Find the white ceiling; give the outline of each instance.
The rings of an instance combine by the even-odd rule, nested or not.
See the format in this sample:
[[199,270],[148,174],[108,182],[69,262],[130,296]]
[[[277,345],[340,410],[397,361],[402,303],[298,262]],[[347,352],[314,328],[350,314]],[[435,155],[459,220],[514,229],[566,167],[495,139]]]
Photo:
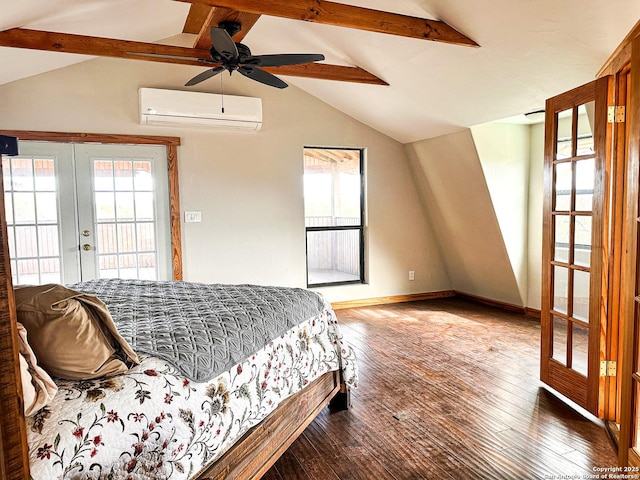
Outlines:
[[[290,77],[285,80],[370,126],[404,143],[442,135],[462,128],[543,108],[546,98],[592,80],[603,63],[640,18],[640,2],[632,0],[352,0],[341,2],[375,9],[444,21],[480,44],[480,49],[263,16],[243,40],[255,53],[323,53],[329,63],[360,66],[388,82],[390,86],[376,86]],[[171,0],[23,0],[3,3],[0,30],[19,27],[150,42],[173,37],[184,43],[184,35],[176,37],[182,30],[190,4]],[[0,48],[0,85],[90,58],[76,55]],[[192,76],[193,67],[184,67],[186,80]]]

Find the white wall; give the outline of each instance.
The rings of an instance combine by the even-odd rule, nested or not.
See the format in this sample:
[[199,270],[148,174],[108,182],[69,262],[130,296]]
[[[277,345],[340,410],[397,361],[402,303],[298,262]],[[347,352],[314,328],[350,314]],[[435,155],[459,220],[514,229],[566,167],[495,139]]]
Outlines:
[[472,127],[471,131],[495,212],[506,248],[517,283],[522,305],[526,305],[528,276],[528,204],[530,143],[529,126],[525,125],[492,122]]
[[467,130],[406,145],[406,149],[411,159],[417,183],[427,212],[436,230],[440,247],[453,288],[458,291],[519,306],[524,306],[496,214],[471,132]]
[[448,273],[454,289],[482,297],[540,310],[541,298],[541,276],[544,124],[522,125],[491,123],[473,127],[469,130],[409,144],[405,147],[411,159],[418,188],[428,216],[436,229],[437,236]]
[[530,147],[529,180],[528,223],[528,255],[527,306],[537,310],[541,309],[542,267],[542,234],[544,182],[543,178],[544,168],[544,123],[530,125]]
[[[225,93],[263,97],[263,130],[256,134],[210,132],[205,130],[146,127],[138,125],[138,87],[177,88],[202,69],[149,62],[108,59],[98,59],[0,86],[0,128],[11,129],[76,132],[166,135],[181,137],[182,145],[179,149],[180,195],[182,210],[201,210],[203,223],[182,224],[185,280],[209,282],[274,284],[292,286],[305,286],[305,245],[302,176],[302,149],[304,145],[366,147],[367,209],[367,285],[323,288],[323,293],[332,301],[446,290],[451,286],[432,228],[425,216],[412,180],[408,160],[401,144],[354,120],[293,86],[281,91],[263,86],[238,75],[225,79]],[[219,79],[199,85],[198,91],[218,91]],[[408,269],[416,272],[415,281],[408,281]]]

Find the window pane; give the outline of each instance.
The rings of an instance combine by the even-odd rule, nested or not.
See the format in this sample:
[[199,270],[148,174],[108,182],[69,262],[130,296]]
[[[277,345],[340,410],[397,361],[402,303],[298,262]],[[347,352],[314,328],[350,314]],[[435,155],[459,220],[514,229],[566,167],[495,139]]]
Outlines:
[[591,120],[594,116],[595,102],[592,101],[584,105],[579,106],[578,111],[578,130],[577,155],[588,155],[594,153],[594,148],[593,129],[591,124]]
[[135,217],[134,196],[132,192],[116,192],[116,213],[118,221],[129,220],[133,220]]
[[34,191],[34,182],[32,164],[32,158],[26,158],[14,157],[11,161],[12,169],[11,167],[12,185],[12,189],[16,191]]
[[[8,225],[12,225],[14,223],[13,214],[13,203],[12,199],[13,197],[12,193],[8,192],[7,191],[4,195],[5,205],[5,209],[6,221]],[[6,182],[5,185],[7,185]]]
[[11,162],[10,157],[2,157],[2,162],[3,184],[5,190],[10,190],[12,189],[11,166]]
[[95,191],[113,191],[114,189],[112,162],[108,160],[100,161],[102,160],[94,160],[94,187]]
[[577,270],[574,273],[573,296],[573,317],[588,322],[589,320],[590,274],[591,273]]
[[61,283],[61,274],[60,263],[59,258],[46,258],[40,260],[40,283]]
[[119,255],[119,274],[120,278],[130,279],[134,279],[138,278],[137,259],[137,255],[134,254],[130,255]]
[[156,280],[156,258],[155,254],[151,253],[146,253],[138,255],[139,278],[149,280]]
[[576,162],[576,205],[575,209],[579,211],[592,211],[595,168],[595,160],[593,159],[582,160]]
[[117,225],[118,239],[118,252],[136,252],[136,238],[135,223],[120,223]]
[[[14,227],[8,225],[7,230],[7,234],[9,246],[9,255],[12,260],[16,257],[15,248],[15,231]],[[15,273],[15,268],[13,270]]]
[[114,194],[111,192],[95,192],[94,197],[95,203],[96,221],[100,222],[111,221],[111,222],[115,221],[115,203]]
[[331,176],[328,174],[314,173],[304,173],[304,194],[305,210],[306,226],[332,226],[331,203]]
[[587,377],[588,369],[588,328],[585,327],[576,323],[572,323],[572,368],[583,375]]
[[151,252],[155,251],[155,238],[154,223],[137,223],[137,250],[140,252]]
[[568,215],[557,215],[554,217],[555,221],[555,245],[554,260],[562,262],[568,263],[569,259],[570,231],[570,223],[571,217]]
[[554,290],[553,307],[554,310],[561,313],[567,313],[568,299],[568,293],[569,269],[564,267],[554,266],[553,273]]
[[154,221],[154,196],[152,192],[135,192],[135,212],[136,220],[141,221]]
[[571,162],[566,162],[562,163],[559,163],[555,165],[555,211],[569,211],[571,207],[572,171],[572,166]]
[[361,175],[360,170],[361,150],[323,149],[316,149],[304,148],[304,191],[306,226],[340,226],[361,225]]
[[360,229],[352,230],[307,231],[307,257],[308,285],[339,282],[360,281],[361,277],[360,266]]
[[114,164],[115,190],[121,190],[129,191],[133,190],[133,164],[131,161],[121,160],[116,160]]
[[118,278],[118,257],[115,255],[100,255],[99,258],[99,278]]
[[153,182],[151,166],[151,161],[135,161],[134,164],[134,183],[136,191],[153,191]]
[[14,217],[15,224],[35,223],[36,219],[35,202],[34,193],[30,192],[26,193],[19,193],[15,192],[13,195]]
[[37,259],[30,259],[26,260],[16,260],[16,271],[13,276],[17,277],[17,284],[25,284],[36,285],[40,283],[39,267],[39,263]]
[[103,224],[97,224],[97,238],[98,252],[101,254],[113,253],[117,253],[117,246],[116,225],[112,223],[107,223]]
[[567,365],[567,321],[562,318],[553,316],[553,333],[552,352],[553,350],[552,358],[564,365]]
[[57,204],[57,196],[55,192],[38,192],[36,195],[37,219],[39,223],[57,223],[58,219]]
[[37,257],[37,235],[35,226],[28,226],[24,227],[15,227],[16,243],[16,257],[20,258],[31,257]]
[[45,257],[55,257],[59,256],[59,230],[57,225],[38,226],[38,237],[40,256]]
[[582,266],[590,266],[591,247],[592,225],[592,216],[575,216],[574,259],[574,264]]
[[557,114],[557,120],[558,130],[557,134],[556,157],[557,160],[564,159],[572,157],[572,131],[573,109],[569,109]]
[[45,191],[56,192],[56,183],[54,161],[53,159],[34,159],[35,171],[35,189],[38,191]]

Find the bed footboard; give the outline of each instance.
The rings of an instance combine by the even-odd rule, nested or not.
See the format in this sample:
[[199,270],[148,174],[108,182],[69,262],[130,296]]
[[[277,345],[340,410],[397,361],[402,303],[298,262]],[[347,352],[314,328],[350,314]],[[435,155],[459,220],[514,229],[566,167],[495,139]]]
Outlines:
[[347,385],[342,385],[339,372],[333,371],[325,374],[301,391],[286,400],[263,421],[250,430],[228,451],[219,459],[200,473],[196,480],[220,480],[228,478],[239,480],[260,478],[278,459],[330,401],[343,390],[348,393]]

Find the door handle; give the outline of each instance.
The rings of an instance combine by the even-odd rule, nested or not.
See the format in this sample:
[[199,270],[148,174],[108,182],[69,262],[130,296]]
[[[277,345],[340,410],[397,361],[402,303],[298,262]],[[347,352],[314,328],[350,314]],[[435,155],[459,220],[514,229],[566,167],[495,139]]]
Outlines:
[[82,247],[84,251],[89,251],[91,250],[91,246],[92,245],[84,243]]

